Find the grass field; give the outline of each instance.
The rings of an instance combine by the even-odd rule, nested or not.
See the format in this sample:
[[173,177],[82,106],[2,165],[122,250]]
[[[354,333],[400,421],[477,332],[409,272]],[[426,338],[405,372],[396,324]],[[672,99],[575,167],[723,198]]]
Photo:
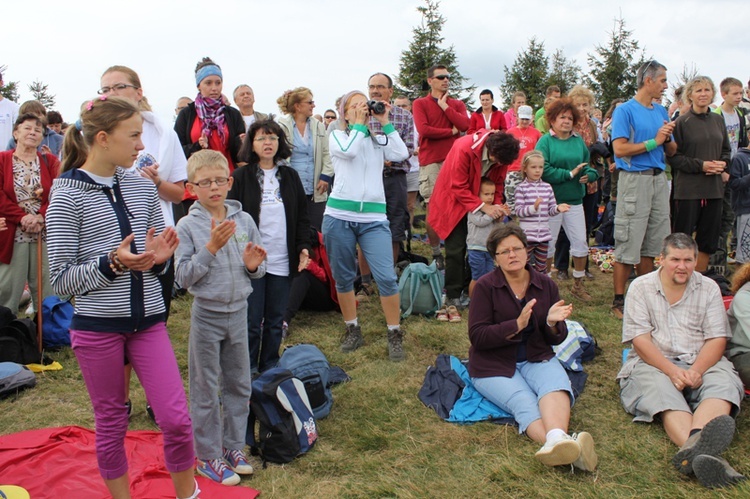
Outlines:
[[[426,370],[441,352],[464,358],[468,353],[467,322],[451,324],[413,316],[404,321],[407,361],[395,364],[387,360],[384,319],[377,300],[361,304],[359,315],[367,345],[352,354],[343,355],[338,348],[343,327],[338,313],[314,314],[301,313],[292,325],[288,343],[312,342],[322,348],[332,364],[342,367],[352,378],[352,382],[334,388],[335,402],[330,416],[319,422],[320,439],[312,452],[288,465],[263,468],[255,459],[256,474],[240,484],[260,490],[264,497],[427,497],[453,498],[516,497],[749,497],[750,485],[713,493],[675,471],[669,462],[675,450],[660,425],[634,424],[621,407],[615,377],[621,362],[621,324],[609,313],[612,289],[611,274],[600,274],[586,284],[595,299],[588,305],[575,301],[573,319],[584,322],[595,335],[603,352],[586,366],[589,376],[585,391],[573,408],[570,432],[587,431],[594,436],[600,464],[596,473],[573,472],[568,468],[547,469],[532,457],[539,447],[510,427],[485,423],[463,426],[444,422],[416,398]],[[51,355],[65,367],[62,371],[38,374],[38,387],[0,402],[0,433],[5,434],[36,428],[71,425],[93,428],[93,413],[73,352],[68,349]],[[169,330],[186,385],[190,297],[184,297],[173,302]],[[738,419],[738,434],[725,457],[741,472],[750,473],[750,425],[743,412]],[[134,380],[132,395],[134,411],[129,428],[154,430],[146,414],[142,387]],[[561,284],[561,295],[568,301],[571,280]]]

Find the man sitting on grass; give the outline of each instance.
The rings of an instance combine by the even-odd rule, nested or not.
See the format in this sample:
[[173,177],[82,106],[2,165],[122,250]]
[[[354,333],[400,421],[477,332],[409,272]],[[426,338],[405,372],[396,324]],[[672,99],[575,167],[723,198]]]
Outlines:
[[735,428],[734,417],[738,412],[744,392],[742,384],[732,365],[723,355],[730,333],[719,287],[715,282],[694,271],[699,248],[687,234],[677,233],[666,237],[663,244],[661,268],[638,278],[632,283],[625,301],[623,329],[623,342],[633,347],[617,377],[620,381],[622,403],[626,411],[635,416],[634,421],[651,422],[658,414],[668,436],[680,448],[671,461],[682,474],[696,476],[703,486],[711,488],[728,486],[746,479],[719,456],[731,443]]

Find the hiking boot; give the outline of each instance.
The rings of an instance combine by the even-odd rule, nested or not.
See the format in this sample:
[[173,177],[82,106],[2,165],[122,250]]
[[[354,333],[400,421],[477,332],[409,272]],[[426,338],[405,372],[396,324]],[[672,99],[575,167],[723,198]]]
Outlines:
[[747,478],[734,470],[728,462],[722,458],[709,455],[697,455],[693,461],[693,469],[696,476],[699,481],[704,487],[712,489],[715,488],[721,488],[733,485],[745,480]]
[[557,279],[561,281],[570,279],[569,278],[569,275],[567,270],[558,270],[557,273]]
[[575,278],[574,284],[571,290],[571,294],[575,297],[584,302],[588,302],[592,300],[591,296],[586,290],[584,286],[582,278]]
[[439,255],[433,255],[433,260],[435,263],[438,270],[443,271],[445,270],[445,260],[443,255],[441,254],[437,254]]
[[624,300],[615,299],[612,304],[611,309],[613,314],[617,319],[622,320],[624,315]]
[[405,360],[405,353],[403,347],[403,339],[404,333],[400,328],[395,330],[389,330],[387,335],[389,360],[397,362]]
[[571,464],[578,460],[581,454],[581,448],[577,441],[568,435],[564,435],[562,438],[553,444],[545,443],[543,447],[535,453],[535,458],[545,465],[550,466],[558,466]]
[[584,471],[594,471],[598,463],[598,457],[595,451],[593,437],[587,432],[582,432],[573,435],[573,439],[577,442],[581,450],[580,455],[577,460],[573,462],[573,466]]
[[342,352],[349,353],[354,351],[365,344],[361,331],[361,327],[358,325],[347,325],[346,333],[342,339],[340,348]]
[[675,455],[672,460],[673,465],[682,473],[686,475],[693,474],[693,462],[694,458],[700,455],[708,455],[718,457],[730,444],[733,438],[735,427],[735,421],[730,415],[723,415],[709,421],[702,430],[690,436],[685,443]]
[[242,475],[252,475],[254,471],[245,454],[242,450],[228,449],[224,449],[223,457],[229,468],[236,473]]
[[466,307],[462,305],[462,302],[460,298],[452,298],[450,299],[446,298],[445,303],[445,308],[447,309],[452,306],[456,308],[458,310],[464,310]]
[[205,477],[215,482],[225,485],[235,485],[239,484],[241,480],[240,476],[228,468],[224,460],[219,458],[220,459],[215,459],[203,461],[199,460],[195,471],[200,475]]
[[372,284],[362,283],[359,290],[356,294],[356,299],[360,302],[367,302],[371,296],[375,294],[375,290]]

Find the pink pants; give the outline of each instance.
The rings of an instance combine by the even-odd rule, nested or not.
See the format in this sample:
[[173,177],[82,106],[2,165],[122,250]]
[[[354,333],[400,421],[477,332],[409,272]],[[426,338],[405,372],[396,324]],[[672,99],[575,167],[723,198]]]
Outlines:
[[180,472],[192,468],[195,459],[192,430],[183,383],[164,323],[159,323],[149,328],[135,333],[109,333],[75,330],[71,330],[71,342],[90,396],[95,414],[97,459],[101,475],[105,479],[116,479],[127,473],[128,467],[124,444],[124,440],[128,426],[128,417],[125,405],[123,358],[126,354],[145,391],[148,400],[157,416],[164,440],[165,465],[169,472]]

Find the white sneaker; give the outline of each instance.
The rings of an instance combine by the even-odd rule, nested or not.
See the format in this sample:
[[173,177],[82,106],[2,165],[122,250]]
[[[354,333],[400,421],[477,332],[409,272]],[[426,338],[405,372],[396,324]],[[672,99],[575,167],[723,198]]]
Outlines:
[[577,460],[573,462],[573,466],[584,471],[594,471],[598,463],[598,457],[594,448],[594,441],[591,435],[587,432],[582,432],[573,435],[573,439],[577,442],[580,447],[581,451],[580,455]]
[[542,464],[549,466],[555,466],[568,465],[573,463],[581,456],[581,448],[578,442],[568,435],[564,435],[562,438],[553,444],[547,443],[534,455]]

